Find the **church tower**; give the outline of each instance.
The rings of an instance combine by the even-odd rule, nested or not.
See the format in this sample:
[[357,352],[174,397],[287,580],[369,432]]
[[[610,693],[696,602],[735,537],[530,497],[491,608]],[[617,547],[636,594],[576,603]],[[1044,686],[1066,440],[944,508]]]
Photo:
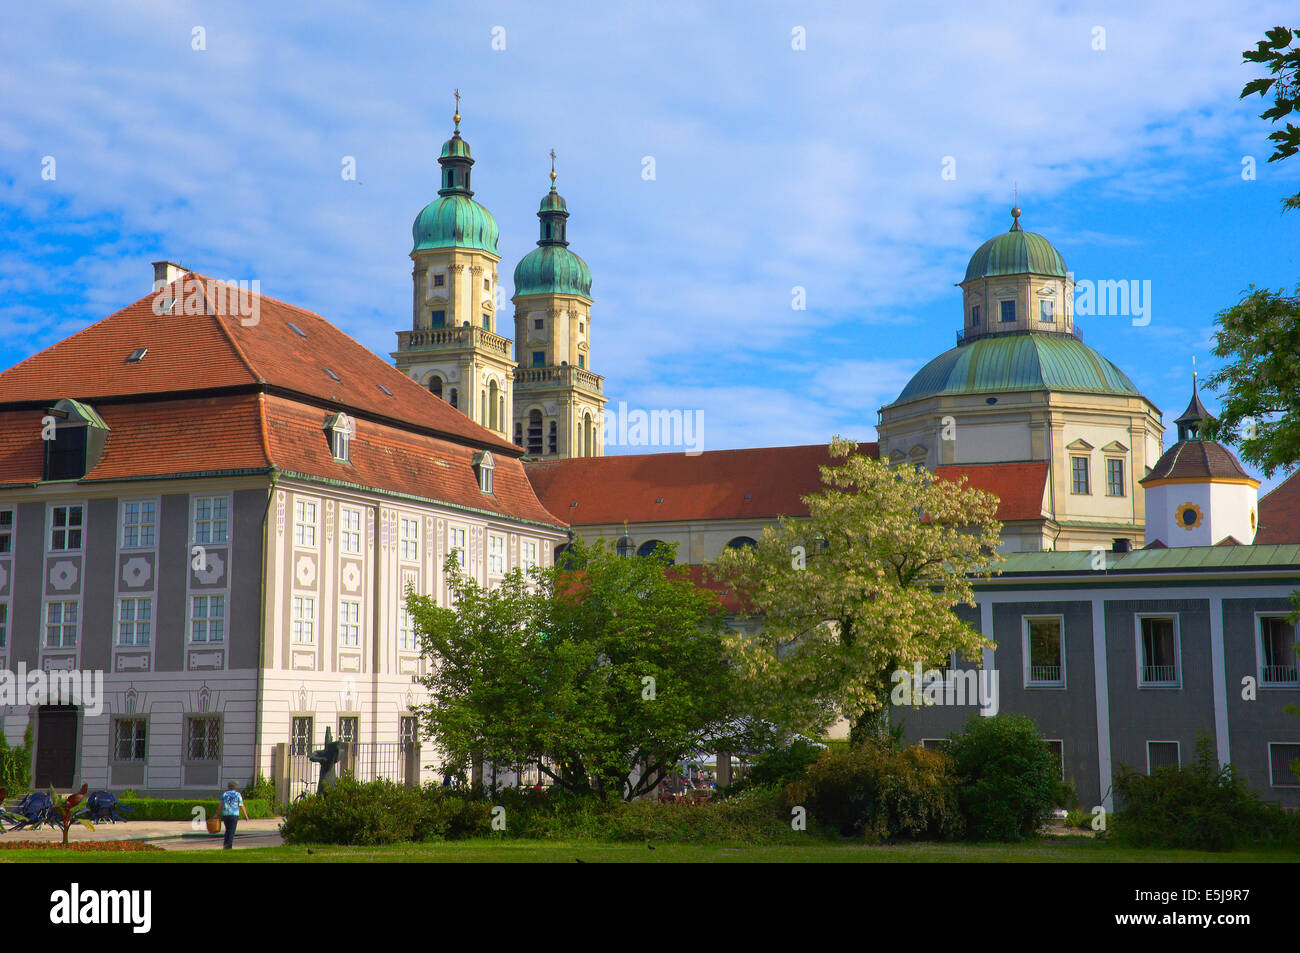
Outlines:
[[1140,481],[1146,496],[1148,546],[1168,547],[1237,544],[1249,545],[1254,540],[1257,528],[1258,481],[1249,476],[1231,451],[1219,443],[1205,438],[1204,430],[1213,419],[1200,400],[1194,371],[1192,397],[1186,410],[1176,420],[1179,440],[1164,453],[1149,474]]
[[499,334],[494,300],[497,292],[498,227],[491,213],[472,198],[471,168],[474,163],[469,145],[460,135],[459,91],[453,136],[441,148],[441,186],[437,198],[420,212],[413,225],[413,313],[411,330],[398,332],[398,350],[392,354],[396,367],[478,423],[509,439],[514,362],[510,354],[510,340]]
[[513,441],[534,458],[562,458],[603,455],[604,378],[592,372],[589,345],[591,334],[591,274],[585,262],[567,247],[567,202],[556,192],[553,150],[550,188],[539,207],[540,236],[536,247],[520,261],[514,271],[515,337],[517,362],[514,384]]

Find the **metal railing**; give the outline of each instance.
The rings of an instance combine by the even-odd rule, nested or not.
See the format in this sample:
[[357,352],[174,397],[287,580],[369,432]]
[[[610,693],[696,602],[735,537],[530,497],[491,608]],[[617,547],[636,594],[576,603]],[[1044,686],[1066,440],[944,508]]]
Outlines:
[[1177,681],[1177,665],[1142,665],[1142,681],[1146,684],[1173,683]]
[[1079,341],[1083,342],[1083,335],[1077,327],[1073,327],[1069,330],[1064,330],[1056,326],[1046,325],[1027,328],[1011,326],[1011,328],[994,330],[979,328],[974,328],[970,330],[956,330],[956,342],[957,346],[987,337],[992,337],[1002,334],[1007,334],[1013,331],[1021,331],[1030,330],[1036,333],[1057,334],[1073,337]]
[[340,773],[363,782],[384,778],[400,784],[406,783],[406,768],[411,744],[406,742],[361,742],[346,745],[346,751],[340,762]]
[[1265,684],[1295,684],[1300,683],[1300,673],[1295,665],[1264,665],[1262,681]]
[[1060,683],[1062,679],[1062,668],[1060,664],[1050,665],[1035,665],[1031,664],[1029,668],[1029,679],[1031,683]]

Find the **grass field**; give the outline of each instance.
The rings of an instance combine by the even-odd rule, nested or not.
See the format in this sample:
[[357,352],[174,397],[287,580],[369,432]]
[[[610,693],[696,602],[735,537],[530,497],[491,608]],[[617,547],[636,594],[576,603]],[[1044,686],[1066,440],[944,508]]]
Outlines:
[[480,840],[366,848],[289,846],[221,851],[215,849],[117,854],[67,853],[50,850],[16,850],[0,852],[0,862],[145,863],[257,863],[261,862],[348,863],[576,862],[662,862],[893,863],[1041,863],[1263,862],[1300,863],[1300,853],[1289,851],[1239,851],[1228,853],[1125,849],[1082,838],[1049,838],[1017,845],[943,844],[932,843],[882,846],[822,843],[806,846],[729,847],[688,845],[612,845],[587,842]]

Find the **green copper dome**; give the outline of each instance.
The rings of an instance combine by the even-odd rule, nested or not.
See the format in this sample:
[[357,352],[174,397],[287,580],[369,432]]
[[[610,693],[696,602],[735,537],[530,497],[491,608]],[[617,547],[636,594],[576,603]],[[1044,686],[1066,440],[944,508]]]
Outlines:
[[468,144],[460,135],[459,127],[460,115],[455,115],[456,128],[452,137],[443,146],[439,160],[442,186],[438,193],[439,197],[421,211],[413,224],[413,251],[454,247],[481,250],[497,256],[498,226],[490,212],[472,199],[471,168],[474,163]]
[[515,296],[539,294],[566,294],[580,296],[590,301],[591,274],[587,264],[567,247],[567,220],[569,216],[565,200],[555,191],[555,174],[553,166],[551,174],[552,187],[541,201],[537,215],[540,221],[540,237],[536,247],[519,262],[514,271]]
[[535,294],[570,294],[590,299],[591,274],[586,262],[563,245],[550,244],[537,246],[523,258],[516,267],[514,273],[515,296]]
[[477,249],[497,255],[498,226],[490,212],[481,205],[463,194],[443,195],[425,207],[416,218],[412,229],[414,250],[454,247]]
[[443,144],[440,156],[441,159],[450,158],[472,158],[471,152],[467,142],[457,132],[453,137]]
[[894,405],[942,394],[991,394],[1043,390],[1141,396],[1131,380],[1110,361],[1070,334],[1043,332],[1019,332],[986,336],[958,346],[938,356],[916,373],[900,394]]
[[1062,256],[1043,236],[1023,231],[1019,223],[1020,210],[1016,208],[1012,210],[1013,224],[1009,231],[988,240],[977,249],[970,259],[963,283],[979,278],[1014,275],[1030,273],[1040,275],[1067,277],[1068,271]]

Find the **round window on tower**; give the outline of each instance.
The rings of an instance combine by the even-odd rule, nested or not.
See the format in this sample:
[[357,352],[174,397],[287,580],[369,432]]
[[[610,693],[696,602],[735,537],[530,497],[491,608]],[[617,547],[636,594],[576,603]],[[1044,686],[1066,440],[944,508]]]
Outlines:
[[1203,514],[1201,508],[1195,504],[1188,502],[1179,506],[1177,510],[1177,521],[1181,527],[1189,531],[1200,526],[1203,519]]

